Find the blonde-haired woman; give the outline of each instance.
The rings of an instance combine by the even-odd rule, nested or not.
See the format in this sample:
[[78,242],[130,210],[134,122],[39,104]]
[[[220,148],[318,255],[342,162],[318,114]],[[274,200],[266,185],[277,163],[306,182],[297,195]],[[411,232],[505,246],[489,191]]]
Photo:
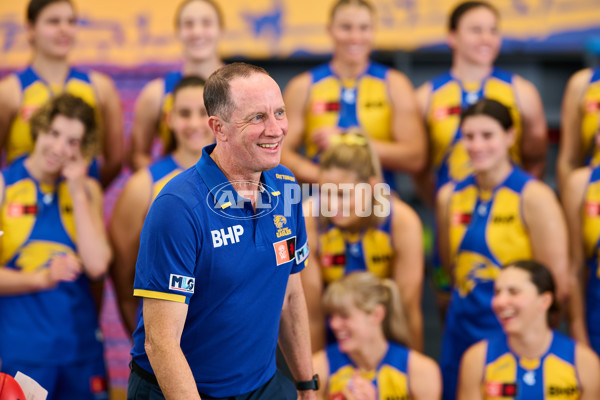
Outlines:
[[416,400],[441,399],[441,377],[439,369],[434,361],[418,352],[408,348],[411,341],[400,299],[400,294],[395,283],[389,279],[380,279],[368,272],[354,272],[331,284],[324,293],[323,304],[338,342],[313,355],[314,370],[320,375],[322,385],[319,394],[324,398],[354,400],[397,399],[411,398]]
[[389,186],[382,182],[379,160],[369,141],[359,129],[351,129],[337,138],[332,146],[322,154],[319,177],[320,195],[309,198],[305,203],[306,228],[310,247],[309,266],[301,274],[308,303],[313,351],[324,348],[326,341],[326,322],[321,303],[321,297],[326,286],[353,271],[369,271],[381,278],[391,278],[398,284],[402,294],[402,303],[409,315],[408,326],[416,349],[422,349],[422,322],[421,299],[424,271],[424,260],[422,238],[422,226],[417,214],[406,204],[390,193]]

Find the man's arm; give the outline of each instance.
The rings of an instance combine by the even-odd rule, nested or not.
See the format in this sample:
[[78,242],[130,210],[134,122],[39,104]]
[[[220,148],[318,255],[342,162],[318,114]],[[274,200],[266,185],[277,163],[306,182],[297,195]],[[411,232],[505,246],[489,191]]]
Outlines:
[[[313,373],[307,308],[301,281],[300,274],[291,274],[288,282],[282,312],[280,325],[279,344],[283,354],[295,380],[298,381],[308,381],[312,379]],[[316,399],[316,391],[308,390],[299,392],[302,399]]]
[[164,300],[144,298],[143,305],[143,313],[146,338],[145,343],[145,349],[152,367],[162,391],[166,399],[182,399],[199,400],[200,396],[198,392],[194,377],[180,346],[180,342],[188,310],[187,304]]

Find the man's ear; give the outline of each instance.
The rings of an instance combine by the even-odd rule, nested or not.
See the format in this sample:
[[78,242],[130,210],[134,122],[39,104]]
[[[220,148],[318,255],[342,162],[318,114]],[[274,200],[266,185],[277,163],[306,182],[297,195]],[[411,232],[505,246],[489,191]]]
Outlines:
[[223,128],[223,122],[219,117],[215,116],[211,116],[210,118],[209,116],[208,124],[215,136],[218,141],[227,141],[227,137]]

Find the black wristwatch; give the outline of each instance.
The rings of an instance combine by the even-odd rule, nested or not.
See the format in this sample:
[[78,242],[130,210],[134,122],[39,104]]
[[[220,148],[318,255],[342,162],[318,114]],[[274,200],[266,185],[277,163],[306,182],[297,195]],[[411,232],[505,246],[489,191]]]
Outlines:
[[296,382],[296,386],[297,390],[301,391],[310,390],[318,390],[319,388],[319,378],[318,374],[315,374],[311,380],[307,381]]

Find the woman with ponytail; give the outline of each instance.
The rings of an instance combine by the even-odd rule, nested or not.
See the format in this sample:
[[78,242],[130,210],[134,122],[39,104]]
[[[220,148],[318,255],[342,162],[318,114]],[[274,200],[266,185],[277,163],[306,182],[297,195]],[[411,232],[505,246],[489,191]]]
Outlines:
[[334,282],[326,289],[323,299],[323,307],[327,315],[337,342],[314,355],[313,362],[315,370],[321,378],[321,398],[353,400],[398,399],[441,399],[441,375],[438,367],[433,360],[409,348],[412,342],[407,325],[399,291],[395,283],[389,279],[381,279],[368,272],[353,272]]

